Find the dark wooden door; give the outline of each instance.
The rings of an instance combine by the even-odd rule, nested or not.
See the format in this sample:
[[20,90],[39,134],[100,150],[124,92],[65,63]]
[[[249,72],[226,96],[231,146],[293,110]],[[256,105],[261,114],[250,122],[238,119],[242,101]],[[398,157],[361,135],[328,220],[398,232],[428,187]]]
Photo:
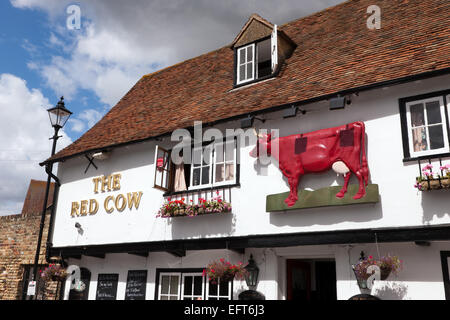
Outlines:
[[287,260],[287,300],[296,300],[311,301],[311,268],[310,263],[302,261],[296,260]]
[[336,283],[336,265],[335,261],[315,261],[315,280],[316,286],[315,295],[313,295],[313,300],[320,301],[333,301],[337,300]]

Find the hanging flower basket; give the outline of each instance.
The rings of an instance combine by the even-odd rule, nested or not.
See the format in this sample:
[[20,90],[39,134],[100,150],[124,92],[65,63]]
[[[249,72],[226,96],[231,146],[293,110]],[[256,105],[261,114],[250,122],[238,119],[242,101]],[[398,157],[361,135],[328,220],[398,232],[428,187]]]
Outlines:
[[42,271],[40,271],[41,277],[42,280],[46,282],[49,281],[63,281],[66,279],[67,275],[66,269],[61,266],[62,265],[56,264],[51,264]]
[[216,284],[220,278],[220,282],[225,282],[232,281],[235,277],[238,279],[243,279],[247,273],[247,271],[241,261],[237,264],[232,264],[228,261],[222,258],[218,261],[215,261],[207,265],[206,269],[203,270],[203,276],[208,276],[208,279],[211,283]]
[[64,281],[66,279],[66,275],[59,275],[61,276],[56,275],[52,275],[51,278],[52,281]]
[[392,269],[389,267],[380,267],[380,280],[386,280],[388,278],[390,274]]
[[382,280],[386,280],[389,276],[392,273],[396,275],[397,275],[399,271],[401,271],[403,267],[403,263],[402,260],[400,260],[398,256],[392,256],[388,254],[388,255],[382,257],[377,261],[377,265],[380,267],[381,273],[380,279]]
[[358,264],[352,266],[359,288],[363,291],[370,290],[368,289],[367,280],[370,276],[367,271],[370,265],[377,265],[380,269],[380,280],[384,281],[388,278],[391,273],[397,275],[400,270],[402,270],[402,266],[403,262],[399,258],[398,256],[393,256],[389,254],[382,257],[378,260],[373,259],[373,257],[365,258],[359,261]]

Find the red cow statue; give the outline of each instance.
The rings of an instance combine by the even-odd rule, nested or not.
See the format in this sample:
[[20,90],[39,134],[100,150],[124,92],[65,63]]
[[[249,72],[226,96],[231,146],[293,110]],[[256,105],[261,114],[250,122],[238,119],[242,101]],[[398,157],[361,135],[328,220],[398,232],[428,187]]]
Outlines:
[[[359,189],[353,199],[361,199],[365,194],[365,188],[368,184],[369,173],[365,151],[365,127],[364,123],[359,121],[342,126],[320,130],[308,133],[294,135],[272,139],[271,134],[267,135],[258,135],[258,142],[256,147],[250,152],[250,156],[254,157],[258,157],[258,145],[260,150],[266,150],[268,156],[274,157],[278,162],[283,175],[287,177],[290,188],[290,194],[284,202],[289,206],[293,206],[298,199],[298,184],[302,175],[309,173],[317,173],[326,171],[332,169],[337,172],[344,175],[345,184],[336,197],[343,198],[346,193],[351,173],[355,174],[359,181]],[[278,154],[272,154],[271,149],[279,150]]]

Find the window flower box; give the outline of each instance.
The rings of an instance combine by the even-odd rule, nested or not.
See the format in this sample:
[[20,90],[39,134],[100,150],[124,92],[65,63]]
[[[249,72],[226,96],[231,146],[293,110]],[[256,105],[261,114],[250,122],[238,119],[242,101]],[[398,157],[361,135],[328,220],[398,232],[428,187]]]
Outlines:
[[187,204],[184,197],[180,200],[173,200],[169,197],[159,210],[157,216],[163,218],[168,218],[184,216],[195,217],[193,216],[221,213],[226,213],[231,212],[231,204],[227,202],[222,200],[221,196],[218,196],[208,200],[199,197],[197,204],[192,199]]
[[416,178],[416,183],[414,187],[421,191],[426,191],[442,189],[450,189],[450,164],[445,165],[440,167],[441,174],[437,174],[432,171],[433,167],[430,163],[422,169],[422,175]]

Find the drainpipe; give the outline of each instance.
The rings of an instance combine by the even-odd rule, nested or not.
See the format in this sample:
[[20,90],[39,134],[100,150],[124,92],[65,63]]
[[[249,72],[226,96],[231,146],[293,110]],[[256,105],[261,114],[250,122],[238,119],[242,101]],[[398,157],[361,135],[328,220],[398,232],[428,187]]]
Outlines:
[[51,176],[54,180],[56,184],[55,187],[53,197],[53,201],[50,216],[48,232],[46,246],[46,252],[45,257],[47,262],[50,262],[50,251],[52,247],[53,229],[54,219],[58,195],[59,195],[59,189],[61,184],[59,178],[53,174],[53,173],[48,170],[47,166],[46,169],[47,174]]

